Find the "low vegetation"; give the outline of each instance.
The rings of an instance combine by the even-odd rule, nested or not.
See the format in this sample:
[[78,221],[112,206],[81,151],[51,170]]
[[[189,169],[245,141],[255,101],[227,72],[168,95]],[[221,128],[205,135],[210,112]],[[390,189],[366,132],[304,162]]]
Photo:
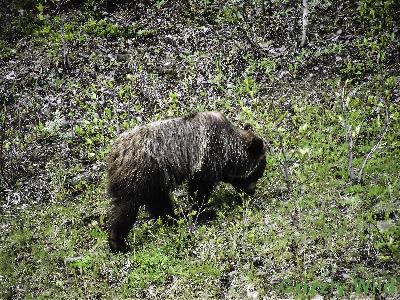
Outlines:
[[[0,169],[0,298],[9,299],[126,299],[309,299],[320,296],[326,299],[345,298],[398,299],[400,295],[400,102],[399,23],[400,6],[396,0],[308,1],[309,19],[306,45],[300,48],[302,1],[136,1],[91,1],[12,0],[0,9],[2,32],[0,38]],[[206,110],[220,110],[238,125],[249,123],[268,144],[267,168],[254,197],[238,194],[229,185],[220,185],[210,200],[213,217],[201,221],[187,197],[185,187],[173,193],[176,211],[180,216],[179,223],[171,227],[149,218],[144,209],[128,239],[133,249],[129,254],[112,255],[108,249],[106,228],[109,199],[106,193],[105,159],[115,137],[127,129],[156,120]]]

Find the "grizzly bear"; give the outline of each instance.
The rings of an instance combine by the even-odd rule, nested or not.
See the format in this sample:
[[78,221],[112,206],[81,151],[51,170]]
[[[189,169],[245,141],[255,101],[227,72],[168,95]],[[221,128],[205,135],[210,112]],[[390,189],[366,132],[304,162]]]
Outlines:
[[216,185],[219,181],[230,183],[235,188],[252,195],[255,191],[256,183],[263,174],[266,164],[265,147],[262,139],[256,136],[247,125],[243,129],[236,127],[224,116],[219,112],[203,112],[184,117],[164,120],[137,127],[120,135],[116,141],[108,158],[108,193],[113,197],[109,230],[109,244],[111,252],[125,252],[129,249],[126,243],[126,238],[136,219],[140,206],[145,205],[152,217],[167,220],[176,219],[171,201],[170,192],[185,181],[188,183],[188,193],[198,206],[202,205],[207,199]]

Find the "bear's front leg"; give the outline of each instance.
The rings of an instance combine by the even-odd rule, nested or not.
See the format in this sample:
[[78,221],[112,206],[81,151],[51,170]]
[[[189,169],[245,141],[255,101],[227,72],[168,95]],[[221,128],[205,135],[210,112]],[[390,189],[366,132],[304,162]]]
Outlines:
[[160,218],[168,224],[172,224],[177,218],[176,214],[174,212],[171,199],[168,192],[158,191],[160,192],[154,192],[153,190],[152,197],[145,203],[152,217],[156,219]]

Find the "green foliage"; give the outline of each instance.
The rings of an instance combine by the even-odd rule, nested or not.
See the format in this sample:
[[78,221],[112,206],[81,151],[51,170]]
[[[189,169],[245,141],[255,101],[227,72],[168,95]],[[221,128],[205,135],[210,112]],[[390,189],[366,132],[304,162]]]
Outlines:
[[395,0],[378,1],[370,0],[359,0],[357,10],[361,18],[373,24],[373,28],[380,30],[384,29],[391,25],[394,17],[394,7],[396,4]]
[[217,59],[215,62],[215,68],[214,75],[211,81],[212,83],[216,85],[216,87],[218,90],[222,90],[224,89],[223,84],[224,76],[222,68],[222,63],[220,59]]
[[366,32],[365,36],[357,39],[352,43],[357,49],[361,59],[357,61],[352,61],[349,57],[345,60],[342,72],[350,76],[360,77],[365,75],[365,74],[381,68],[386,59],[386,53],[388,48],[393,46],[395,42],[395,33],[392,31],[396,1],[393,0],[383,1],[360,0],[358,2],[358,6],[357,10],[361,19],[365,22]]
[[[99,146],[103,148],[107,146],[110,139],[106,137],[114,134],[114,127],[106,127],[107,121],[106,119],[100,119],[94,116],[90,121],[84,120],[82,124],[75,126],[74,131],[79,141],[83,141],[86,147],[87,157],[89,159],[103,159],[105,156],[105,151],[96,151]],[[104,111],[104,115],[106,116],[109,109]],[[104,127],[110,131],[104,132]]]
[[391,256],[393,256],[400,261],[400,225],[394,225],[386,229],[381,231],[380,233],[378,228],[377,231],[378,237],[375,245],[377,249],[382,255],[380,258],[384,260],[391,260]]
[[317,51],[314,55],[317,57],[333,54],[340,54],[342,53],[344,49],[344,45],[341,43],[332,43],[327,46]]
[[11,47],[9,47],[7,43],[5,41],[1,40],[0,41],[0,59],[5,60],[11,58],[14,52]]
[[83,31],[87,33],[87,34],[94,35],[100,37],[116,37],[121,35],[122,30],[119,26],[112,23],[104,19],[102,19],[98,21],[92,18],[90,18],[82,27]]
[[167,109],[167,116],[169,116],[170,117],[179,115],[180,110],[179,105],[178,96],[176,92],[171,92],[169,96],[170,101]]
[[256,82],[253,78],[249,77],[244,78],[244,79],[239,87],[239,93],[243,94],[247,94],[252,100],[256,95],[257,91],[257,86]]
[[234,6],[229,6],[227,5],[222,8],[217,17],[217,21],[218,23],[227,24],[235,24],[239,22],[238,12],[236,7]]
[[76,274],[76,272],[79,272],[79,274],[83,274],[87,273],[94,274],[99,271],[98,270],[94,270],[95,268],[96,262],[96,258],[94,257],[89,256],[85,256],[69,263],[67,265],[69,269],[74,274]]
[[166,0],[157,0],[155,4],[155,5],[158,10],[165,4]]
[[274,74],[277,68],[277,63],[274,59],[268,58],[264,58],[260,61],[259,66],[259,67],[270,80],[274,80],[275,78]]
[[159,284],[165,282],[169,276],[173,275],[175,271],[175,267],[176,263],[175,259],[168,256],[161,252],[157,249],[152,249],[147,252],[136,255],[134,259],[135,267],[134,271],[129,274],[129,287],[134,289],[137,288],[145,288],[149,284]]
[[145,28],[143,29],[139,29],[136,34],[139,38],[146,38],[154,36],[158,34],[159,30],[155,28],[151,28],[147,29]]

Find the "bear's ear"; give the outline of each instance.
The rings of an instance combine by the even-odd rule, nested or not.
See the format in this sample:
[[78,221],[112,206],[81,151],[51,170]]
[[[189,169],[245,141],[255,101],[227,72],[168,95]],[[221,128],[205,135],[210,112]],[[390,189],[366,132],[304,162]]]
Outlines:
[[249,153],[255,157],[263,155],[265,152],[264,143],[262,139],[257,137],[254,137],[251,141],[249,147]]
[[245,123],[245,125],[243,127],[244,130],[248,131],[252,131],[253,129],[252,125],[248,123]]

